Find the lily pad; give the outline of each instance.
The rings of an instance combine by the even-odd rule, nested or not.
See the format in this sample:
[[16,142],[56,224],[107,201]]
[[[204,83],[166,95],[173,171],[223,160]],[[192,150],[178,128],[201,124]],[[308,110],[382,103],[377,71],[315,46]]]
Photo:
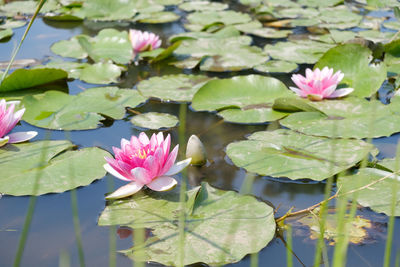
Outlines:
[[304,41],[286,42],[279,42],[273,45],[268,44],[264,47],[264,51],[270,56],[274,59],[297,63],[299,64],[304,63],[313,64],[319,60],[324,53],[334,46],[333,45],[314,41],[308,40],[302,40]]
[[377,92],[386,78],[386,66],[382,63],[377,64],[373,63],[370,63],[372,56],[372,52],[366,47],[356,44],[346,44],[342,45],[339,45],[326,52],[317,63],[314,67],[321,69],[326,66],[333,68],[335,72],[339,70],[345,74],[342,83],[349,85],[347,86],[355,89],[351,94],[360,97],[369,97]]
[[59,193],[89,184],[95,180],[103,177],[106,172],[102,167],[105,156],[111,156],[108,152],[98,148],[86,148],[76,151],[66,151],[73,147],[73,144],[68,141],[40,141],[30,143],[7,145],[0,149],[0,166],[3,171],[0,180],[0,193],[18,196],[23,195],[40,195],[48,193]]
[[116,119],[122,119],[125,114],[125,107],[134,107],[147,100],[135,90],[123,89],[119,89],[115,87],[100,87],[88,89],[77,95],[69,95],[56,91],[49,91],[42,95],[32,96],[27,96],[23,99],[23,103],[26,109],[23,119],[27,122],[38,127],[60,130],[75,130],[94,129],[99,126],[100,120],[105,119],[100,114]]
[[121,67],[118,66],[109,62],[105,62],[105,63],[100,62],[95,64],[84,67],[81,71],[79,78],[84,81],[88,83],[99,84],[105,84],[116,83],[121,74]]
[[186,2],[177,6],[181,9],[188,12],[193,11],[214,11],[223,10],[228,8],[228,5],[223,3],[214,2],[204,1],[189,1],[191,2]]
[[136,20],[142,23],[156,24],[161,23],[167,23],[176,21],[180,19],[180,16],[172,12],[164,11],[159,11],[161,12],[147,13],[142,13],[135,17],[134,20]]
[[138,127],[156,130],[158,129],[165,128],[170,128],[174,127],[179,123],[179,119],[175,116],[170,114],[165,113],[151,112],[147,112],[149,113],[145,113],[134,116],[131,120],[131,123]]
[[142,81],[138,84],[137,89],[143,96],[148,97],[153,97],[161,99],[163,101],[190,102],[192,101],[193,96],[198,90],[202,86],[211,78],[203,75],[192,75],[178,74],[176,75],[167,75],[159,77],[151,77],[150,79]]
[[[272,105],[275,99],[280,97],[291,96],[293,95],[282,82],[274,78],[257,75],[249,75],[247,76],[238,76],[228,79],[211,80],[204,85],[194,96],[192,102],[192,107],[198,111],[219,111],[223,110],[219,115],[229,118],[231,122],[236,117],[240,123],[257,123],[277,120],[287,115],[287,113],[272,110]],[[264,121],[259,121],[261,117]],[[242,114],[237,111],[242,111]]]
[[255,70],[260,72],[273,73],[290,73],[294,71],[299,67],[296,63],[284,61],[276,60],[271,60],[264,63],[254,67]]
[[[182,265],[187,265],[200,262],[210,265],[221,265],[236,262],[243,258],[246,254],[258,252],[271,241],[275,233],[275,225],[273,209],[264,203],[257,201],[253,196],[243,196],[231,191],[224,191],[213,188],[206,183],[202,183],[202,185],[186,192],[187,201],[184,210],[185,214],[184,253]],[[179,199],[179,190],[175,189],[168,192],[138,192],[132,198],[116,201],[108,205],[100,216],[98,224],[102,226],[111,225],[121,225],[128,226],[134,229],[146,227],[151,230],[152,236],[145,241],[145,245],[122,251],[125,255],[138,261],[151,261],[172,266],[179,265],[179,230],[178,223],[181,206]]]
[[4,79],[0,86],[0,92],[5,92],[21,90],[31,88],[67,78],[68,74],[63,70],[51,68],[43,68],[41,69],[18,69],[13,72]]
[[332,139],[320,137],[310,136],[284,129],[280,129],[272,132],[266,131],[254,133],[248,137],[249,140],[232,143],[227,146],[227,154],[236,166],[244,168],[248,171],[257,173],[261,175],[276,177],[286,177],[290,179],[297,179],[308,178],[313,180],[320,181],[352,167],[371,153],[378,154],[374,146],[361,140],[343,139]]
[[[393,215],[396,216],[400,216],[400,206],[399,202],[400,196],[400,177],[391,172],[370,168],[363,168],[365,169],[360,169],[358,173],[353,175],[341,177],[338,180],[338,185],[341,189],[340,193],[346,195],[348,191],[357,190],[357,192],[352,194],[347,194],[350,198],[356,201],[361,205],[365,207],[369,207],[373,210],[379,213],[384,213],[389,216]],[[397,188],[396,193],[396,202],[394,215],[391,211],[391,205],[393,198],[393,188]]]
[[242,32],[265,38],[284,38],[293,32],[290,30],[279,30],[267,27],[263,27],[261,23],[257,21],[253,21],[248,23],[242,24],[234,25],[235,28]]
[[[385,136],[389,136],[396,132],[400,132],[400,115],[398,111],[400,97],[395,100],[393,104],[385,105],[378,101],[374,100],[370,101],[354,97],[349,97],[342,100],[327,100],[319,102],[314,102],[305,100],[308,104],[317,109],[319,111],[303,112],[299,112],[292,114],[280,121],[281,125],[300,132],[311,135],[334,137],[357,138],[372,138]],[[286,111],[282,107],[278,110]]]
[[[73,37],[69,40],[62,40],[53,44],[51,47],[51,51],[54,53],[63,57],[68,57],[80,59],[87,58],[88,54],[83,48],[80,44],[78,39],[76,35],[75,37]],[[84,39],[85,38],[87,36],[83,35]]]
[[239,24],[246,23],[251,21],[251,17],[247,14],[230,10],[226,11],[208,11],[191,13],[187,17],[189,24],[185,24],[184,27],[189,30],[194,31],[202,31],[205,26],[210,25],[217,23],[221,23],[226,26],[226,25]]
[[10,37],[14,34],[13,33],[12,29],[7,29],[3,30],[0,30],[0,40],[2,40]]
[[118,0],[84,0],[82,7],[83,14],[87,17],[91,19],[106,20],[116,20],[129,19],[133,17],[137,12],[136,6],[134,1]]

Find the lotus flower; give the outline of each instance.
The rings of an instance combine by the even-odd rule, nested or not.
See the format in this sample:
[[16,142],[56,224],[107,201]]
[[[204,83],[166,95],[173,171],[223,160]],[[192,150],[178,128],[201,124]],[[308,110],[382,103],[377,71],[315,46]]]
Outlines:
[[121,149],[113,147],[115,155],[115,159],[110,158],[106,158],[107,164],[103,165],[107,172],[122,180],[130,182],[129,184],[121,187],[111,194],[106,197],[106,199],[120,198],[132,195],[137,192],[146,185],[149,188],[156,191],[166,191],[171,189],[178,183],[171,175],[176,174],[186,167],[190,162],[191,158],[179,162],[174,165],[178,151],[178,145],[169,153],[171,140],[169,133],[164,140],[163,133],[153,134],[150,140],[143,131],[138,137],[132,136],[130,141],[123,139],[121,141]]
[[37,132],[33,131],[25,132],[19,132],[8,134],[15,126],[19,121],[23,115],[26,109],[21,109],[21,110],[14,112],[15,106],[19,104],[19,101],[14,101],[6,102],[3,98],[0,102],[0,147],[8,143],[17,143],[26,141],[31,139],[37,135]]
[[157,35],[153,33],[146,32],[148,31],[143,32],[139,30],[135,30],[131,29],[129,32],[129,36],[133,49],[135,53],[136,54],[143,51],[152,50],[158,48],[161,44],[161,40],[160,40],[158,35]]
[[290,87],[290,89],[300,96],[304,98],[308,98],[315,101],[319,101],[325,98],[335,98],[342,97],[351,93],[355,89],[351,88],[346,88],[335,90],[339,82],[343,79],[344,75],[341,71],[337,71],[332,77],[333,69],[327,67],[323,67],[322,72],[318,67],[313,72],[310,68],[306,69],[306,77],[299,74],[294,74],[291,78],[298,88],[294,87]]

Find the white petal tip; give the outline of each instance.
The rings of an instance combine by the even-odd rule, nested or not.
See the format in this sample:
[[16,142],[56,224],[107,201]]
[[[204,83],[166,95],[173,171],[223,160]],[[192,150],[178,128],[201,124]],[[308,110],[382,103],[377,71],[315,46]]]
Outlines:
[[167,191],[172,189],[177,185],[177,181],[173,178],[168,176],[161,176],[154,180],[149,184],[147,184],[147,187],[155,191]]
[[192,159],[193,158],[188,158],[175,164],[163,175],[168,176],[174,175],[178,173],[183,170],[183,169],[189,165]]
[[7,136],[3,137],[5,138],[0,138],[0,147],[1,147],[5,145],[9,142],[9,137]]
[[134,194],[140,190],[140,189],[144,186],[135,182],[132,182],[128,184],[117,189],[117,190],[110,194],[106,196],[106,200],[123,198],[126,197],[130,196]]

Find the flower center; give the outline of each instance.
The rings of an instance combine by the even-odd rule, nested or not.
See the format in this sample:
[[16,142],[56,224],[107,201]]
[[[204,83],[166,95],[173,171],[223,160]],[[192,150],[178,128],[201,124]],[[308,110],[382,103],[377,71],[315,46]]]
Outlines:
[[139,157],[141,159],[145,159],[147,156],[149,152],[149,149],[147,149],[147,151],[144,149],[139,150],[138,152],[136,152],[134,156],[137,157]]

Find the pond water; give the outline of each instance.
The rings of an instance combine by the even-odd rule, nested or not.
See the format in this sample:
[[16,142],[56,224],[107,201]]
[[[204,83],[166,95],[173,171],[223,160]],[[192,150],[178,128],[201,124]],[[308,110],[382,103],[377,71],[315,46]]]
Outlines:
[[[251,133],[273,127],[268,124],[258,125],[247,125],[222,122],[214,113],[194,112],[187,104],[162,103],[156,100],[151,100],[134,110],[141,113],[150,111],[165,112],[179,116],[179,111],[182,105],[187,111],[185,138],[195,133],[202,139],[208,153],[209,165],[199,168],[190,166],[187,172],[190,186],[197,186],[202,180],[219,189],[240,191],[247,173],[234,165],[226,155],[225,150],[226,146],[233,141],[242,140]],[[66,252],[70,258],[71,266],[79,266],[79,256],[74,227],[71,199],[71,192],[56,194],[48,194],[38,197],[20,266],[57,266],[61,255]],[[103,178],[77,190],[78,211],[84,256],[86,266],[107,266],[110,260],[110,249],[115,239],[117,250],[128,249],[132,244],[132,238],[119,238],[115,228],[97,226],[97,221],[106,204],[104,196],[125,183],[108,174]],[[302,180],[296,181],[268,177],[256,176],[253,184],[252,195],[277,208],[275,217],[283,216],[292,206],[298,209],[306,208],[324,199],[325,182],[317,182]],[[17,59],[33,58],[39,61],[45,61],[50,57],[57,57],[50,50],[51,45],[60,40],[64,40],[81,33],[94,36],[103,28],[114,27],[106,23],[73,23],[49,22],[40,18],[35,21],[29,34],[17,56]],[[81,148],[96,146],[111,152],[113,146],[119,147],[121,138],[128,138],[141,132],[129,122],[134,113],[128,111],[124,119],[111,122],[95,130],[73,131],[69,132],[46,130],[32,126],[22,120],[19,131],[35,130],[40,134],[33,140],[49,139],[54,140],[68,139]],[[12,266],[28,209],[30,198],[26,196],[18,197],[4,195],[0,200],[0,266]],[[368,230],[368,238],[358,245],[350,244],[348,249],[347,266],[382,266],[386,240],[388,216],[376,213],[367,208],[359,208],[356,213],[372,221],[372,228]],[[205,73],[210,76],[228,77],[253,73],[250,71],[219,73],[182,70],[162,63],[151,65],[142,63],[137,66],[132,63],[118,85],[122,88],[132,88],[140,81],[153,76],[180,73]],[[293,225],[293,250],[299,260],[294,259],[294,266],[313,266],[316,241],[309,238],[309,230],[303,226]],[[282,239],[275,237],[258,255],[259,266],[285,266],[287,250]],[[181,23],[176,22],[157,25],[138,24],[115,27],[119,30],[127,30],[129,26],[154,32],[160,35],[165,43],[169,36],[184,31]],[[395,134],[390,137],[373,139],[372,143],[380,150],[379,158],[394,157],[396,147],[400,134]],[[25,28],[15,29],[11,40],[0,43],[0,61],[8,61],[12,51],[21,37]],[[69,94],[77,94],[86,89],[95,86],[78,80],[68,82]],[[396,217],[393,245],[393,261],[400,248],[400,219]],[[116,259],[117,266],[132,266],[132,260],[118,253]],[[171,133],[173,144],[177,144],[180,137],[177,126],[166,132]],[[273,75],[288,85],[292,85],[289,74]],[[242,261],[228,266],[250,266],[250,257],[246,256]],[[262,47],[268,42],[256,37],[255,42]],[[300,65],[299,73],[304,73],[304,69],[311,65]],[[328,254],[331,258],[334,247],[328,247]],[[148,263],[150,267],[159,264]],[[147,131],[148,135],[154,131]],[[330,205],[335,206],[333,200]]]

